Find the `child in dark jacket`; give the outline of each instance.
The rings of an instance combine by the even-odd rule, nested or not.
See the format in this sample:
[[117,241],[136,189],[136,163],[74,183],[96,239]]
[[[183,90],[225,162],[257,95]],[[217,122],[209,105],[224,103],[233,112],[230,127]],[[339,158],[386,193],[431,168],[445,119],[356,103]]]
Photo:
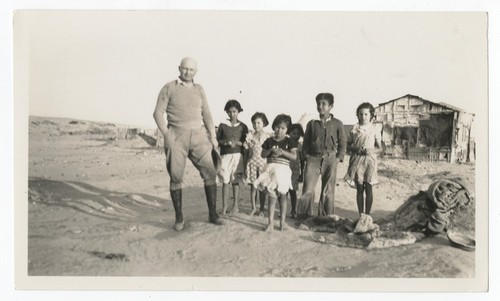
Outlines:
[[313,205],[314,191],[319,177],[321,174],[321,190],[320,201],[318,207],[318,215],[323,216],[328,216],[334,214],[334,205],[337,165],[337,160],[343,163],[346,147],[346,139],[343,128],[343,123],[334,117],[330,112],[333,107],[334,101],[334,96],[330,93],[321,93],[316,96],[317,109],[319,114],[319,119],[313,119],[307,124],[303,142],[303,152],[306,159],[304,177],[303,191],[297,209],[299,215],[313,215]]

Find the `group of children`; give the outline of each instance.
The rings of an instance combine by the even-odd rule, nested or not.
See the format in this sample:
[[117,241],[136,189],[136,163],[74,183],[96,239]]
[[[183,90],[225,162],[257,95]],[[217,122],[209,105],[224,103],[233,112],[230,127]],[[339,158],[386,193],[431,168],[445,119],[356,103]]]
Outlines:
[[[333,205],[337,160],[342,162],[346,147],[350,154],[349,166],[345,179],[349,184],[357,189],[357,203],[359,215],[370,214],[373,201],[373,192],[372,185],[376,184],[377,164],[377,156],[381,148],[381,134],[373,122],[375,109],[370,103],[362,103],[356,110],[358,121],[346,138],[343,129],[343,124],[330,113],[334,101],[332,93],[319,93],[316,98],[319,120],[311,120],[307,125],[305,133],[300,123],[292,123],[291,117],[286,114],[279,114],[272,123],[273,135],[268,134],[263,130],[269,123],[265,114],[261,112],[254,113],[251,119],[253,131],[249,131],[247,126],[238,119],[238,114],[243,111],[240,103],[236,100],[229,100],[223,108],[230,119],[218,126],[217,137],[220,146],[221,164],[218,177],[222,185],[222,214],[228,214],[229,189],[232,185],[234,202],[230,213],[238,213],[239,183],[250,184],[251,215],[257,214],[257,195],[261,204],[257,215],[264,217],[265,198],[268,197],[268,224],[265,231],[274,231],[274,213],[277,199],[280,207],[280,231],[287,229],[285,221],[287,210],[287,195],[289,193],[292,207],[290,214],[293,219],[299,214],[312,215],[312,205],[316,183],[321,173],[322,185],[319,215],[333,215]],[[303,194],[299,201],[297,194],[299,182],[304,182]],[[303,137],[304,146],[298,141]]]

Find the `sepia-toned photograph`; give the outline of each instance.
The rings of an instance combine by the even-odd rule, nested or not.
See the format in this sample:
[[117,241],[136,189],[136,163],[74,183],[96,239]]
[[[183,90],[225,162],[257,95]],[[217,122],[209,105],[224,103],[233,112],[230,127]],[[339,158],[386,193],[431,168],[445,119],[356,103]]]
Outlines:
[[[16,286],[21,289],[86,288],[192,290],[376,291],[486,291],[488,286],[488,173],[487,169],[488,125],[488,14],[484,12],[165,11],[77,10],[18,10],[13,14],[14,94],[15,144],[20,163],[15,178],[16,200]],[[85,285],[75,280],[83,277],[91,282]],[[107,283],[126,276],[127,282]],[[148,286],[148,276],[160,283]]]

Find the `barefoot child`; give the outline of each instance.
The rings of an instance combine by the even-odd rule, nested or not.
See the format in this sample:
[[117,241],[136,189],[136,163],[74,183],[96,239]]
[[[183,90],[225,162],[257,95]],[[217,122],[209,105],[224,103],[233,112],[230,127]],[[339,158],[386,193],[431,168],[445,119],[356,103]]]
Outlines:
[[305,135],[301,124],[297,123],[291,125],[288,132],[289,136],[293,141],[297,143],[297,156],[296,160],[290,160],[290,166],[292,173],[292,185],[293,189],[289,190],[290,197],[291,203],[291,212],[290,214],[292,218],[297,218],[296,206],[297,208],[297,192],[299,187],[299,183],[303,181],[303,175],[304,159],[302,153],[302,145],[298,140]]
[[234,199],[231,213],[238,213],[239,189],[239,182],[242,180],[244,172],[244,166],[242,153],[245,140],[248,129],[246,125],[238,120],[238,114],[243,111],[240,104],[237,100],[229,100],[226,104],[224,109],[228,115],[229,119],[227,123],[221,123],[218,128],[217,139],[220,146],[221,162],[221,167],[218,175],[219,181],[223,183],[222,196],[222,214],[226,214],[228,205],[227,199],[229,192],[229,185],[232,184],[233,188],[233,195]]
[[268,224],[266,231],[274,231],[274,215],[276,199],[279,198],[280,208],[280,230],[283,231],[287,229],[285,222],[286,214],[286,195],[292,187],[291,182],[291,170],[289,166],[291,160],[296,160],[297,143],[285,135],[291,123],[290,116],[283,114],[279,114],[273,122],[272,127],[274,131],[274,136],[265,140],[262,146],[262,151],[261,156],[267,159],[267,164],[265,170],[257,179],[254,183],[255,187],[262,191],[263,190],[267,193],[269,198],[268,213]]
[[[253,183],[262,173],[266,164],[266,159],[261,156],[262,149],[262,145],[269,136],[263,129],[268,125],[268,121],[266,115],[260,112],[258,112],[253,115],[251,119],[254,130],[254,133],[248,133],[244,145],[243,143],[244,148],[248,150],[248,158],[246,166],[246,183],[251,185],[250,188],[250,194],[252,209],[250,215],[251,216],[255,214],[257,209],[256,208],[257,190],[254,188]],[[265,196],[265,192],[260,192],[259,195],[260,205],[259,212],[259,216],[264,216]]]
[[377,184],[377,154],[380,153],[381,141],[381,131],[372,121],[374,117],[375,108],[370,104],[365,102],[358,106],[356,113],[359,123],[353,127],[347,138],[347,150],[351,152],[347,174],[344,178],[349,184],[349,185],[357,190],[356,196],[358,211],[360,215],[365,214],[369,215],[370,213],[373,201],[373,190],[372,185]]

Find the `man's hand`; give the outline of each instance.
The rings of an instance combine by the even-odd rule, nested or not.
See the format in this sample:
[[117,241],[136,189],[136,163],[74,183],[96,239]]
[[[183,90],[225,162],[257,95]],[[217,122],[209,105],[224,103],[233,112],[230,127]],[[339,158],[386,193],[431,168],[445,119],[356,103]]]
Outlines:
[[214,148],[217,149],[219,146],[218,142],[216,138],[211,138],[211,142]]

